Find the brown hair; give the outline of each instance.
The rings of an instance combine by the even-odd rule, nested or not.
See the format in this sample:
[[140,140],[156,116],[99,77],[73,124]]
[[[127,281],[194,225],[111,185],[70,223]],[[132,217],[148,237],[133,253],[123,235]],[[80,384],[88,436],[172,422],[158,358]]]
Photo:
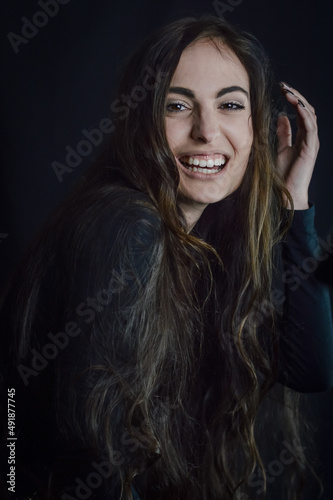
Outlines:
[[[127,63],[113,107],[115,129],[108,153],[107,164],[93,169],[57,219],[59,237],[67,241],[67,247],[73,249],[70,263],[74,269],[79,247],[101,244],[93,238],[96,215],[111,206],[119,218],[117,247],[129,251],[128,238],[137,237],[136,243],[149,255],[149,269],[131,307],[118,309],[119,322],[114,321],[114,311],[104,310],[102,318],[91,324],[90,341],[100,362],[81,374],[89,381],[80,385],[81,395],[70,383],[64,397],[58,399],[57,418],[63,434],[73,434],[86,446],[96,450],[112,462],[116,450],[121,450],[125,460],[117,469],[126,499],[132,498],[131,484],[146,487],[159,499],[197,499],[246,498],[253,490],[249,481],[255,471],[264,470],[261,429],[267,416],[263,410],[257,425],[258,413],[264,399],[275,382],[278,368],[277,332],[274,307],[270,307],[261,321],[256,320],[256,312],[269,297],[272,283],[274,246],[284,231],[282,224],[283,196],[290,198],[275,170],[269,66],[265,53],[254,37],[233,27],[223,19],[207,16],[179,20],[155,32],[142,43]],[[228,198],[206,209],[192,234],[187,234],[184,217],[177,203],[179,177],[176,164],[165,135],[165,100],[171,80],[183,50],[197,39],[222,40],[235,53],[249,75],[254,140],[248,166],[241,186]],[[130,186],[134,192],[149,195],[135,202],[133,210],[122,206],[121,195]],[[36,314],[36,296],[23,306],[22,325],[34,324],[28,318]],[[289,408],[284,422],[288,424],[292,438],[298,435],[295,412]],[[26,274],[35,291],[45,261]],[[106,263],[102,263],[94,278],[96,286],[102,286]],[[141,444],[135,451],[124,445],[124,435]],[[21,342],[21,352],[27,351],[29,339],[26,326]],[[58,395],[64,391],[64,375],[57,372]],[[54,230],[50,239],[44,238],[43,255],[56,239]],[[77,380],[73,366],[66,374],[69,380]],[[296,485],[283,498],[296,498]],[[107,346],[109,337],[117,348],[116,352]],[[129,103],[127,97],[136,93],[137,98]]]
[[[200,484],[200,498],[231,498],[237,495],[238,488],[246,488],[246,481],[258,464],[264,469],[255,432],[255,423],[261,401],[274,382],[278,368],[277,333],[274,323],[275,312],[272,306],[261,324],[253,319],[263,303],[269,299],[273,269],[273,249],[285,229],[281,225],[284,196],[291,201],[289,195],[275,169],[271,95],[271,73],[265,52],[253,36],[236,29],[223,19],[206,16],[199,19],[181,19],[152,34],[133,54],[124,70],[118,94],[128,96],[145,81],[147,74],[154,75],[155,85],[145,98],[120,116],[115,113],[115,134],[111,145],[110,162],[117,169],[121,178],[134,187],[149,194],[163,220],[165,229],[163,255],[152,290],[163,296],[158,354],[152,348],[153,326],[147,326],[147,336],[137,343],[141,355],[142,391],[133,402],[131,413],[140,408],[142,418],[148,425],[151,447],[157,441],[161,456],[153,468],[166,492],[161,498],[195,498],[192,484]],[[254,140],[247,170],[240,188],[229,198],[206,209],[193,234],[187,235],[183,216],[177,204],[178,170],[165,136],[165,100],[172,77],[184,49],[199,39],[220,40],[235,53],[249,75]],[[173,383],[169,382],[163,400],[179,410],[172,410],[172,418],[156,423],[149,408],[161,381],[170,380],[180,365],[182,369]],[[215,372],[209,387],[201,387],[196,376],[198,363],[204,363],[208,354],[214,359]],[[196,295],[196,282],[206,285],[200,301]],[[198,397],[196,414],[184,400],[190,400]],[[208,322],[210,326],[211,346],[207,340],[205,330],[201,325]],[[201,359],[193,348],[196,344],[201,346]],[[194,452],[194,443],[203,442]],[[196,464],[190,467],[197,452]],[[174,361],[170,365],[170,352]]]

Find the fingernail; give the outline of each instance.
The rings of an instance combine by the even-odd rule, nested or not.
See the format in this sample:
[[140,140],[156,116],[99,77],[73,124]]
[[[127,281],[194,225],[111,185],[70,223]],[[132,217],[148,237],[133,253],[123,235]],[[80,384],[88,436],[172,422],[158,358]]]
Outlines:
[[298,104],[302,107],[305,108],[305,107],[304,103],[300,100],[298,100]]
[[291,91],[285,88],[281,89],[286,93],[290,94],[294,96],[296,95]]
[[293,87],[291,86],[285,82],[281,81],[283,82],[280,82],[280,85],[291,89]]

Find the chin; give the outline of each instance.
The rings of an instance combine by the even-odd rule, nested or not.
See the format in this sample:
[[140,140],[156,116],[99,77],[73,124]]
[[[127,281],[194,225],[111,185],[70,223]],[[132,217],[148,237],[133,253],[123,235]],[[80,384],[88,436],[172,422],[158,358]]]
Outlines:
[[222,189],[214,184],[209,185],[204,185],[199,191],[198,189],[194,190],[184,189],[180,188],[180,194],[186,199],[190,202],[197,204],[206,205],[216,203],[224,199],[231,194],[232,190]]

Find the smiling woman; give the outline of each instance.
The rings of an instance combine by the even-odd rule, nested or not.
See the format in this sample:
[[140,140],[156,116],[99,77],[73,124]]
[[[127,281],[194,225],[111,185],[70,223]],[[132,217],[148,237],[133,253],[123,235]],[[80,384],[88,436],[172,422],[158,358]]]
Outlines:
[[133,54],[123,72],[116,103],[131,95],[153,74],[154,82],[143,96],[114,119],[115,130],[104,157],[93,166],[65,204],[44,227],[2,298],[1,322],[8,349],[2,349],[5,385],[16,388],[16,420],[20,435],[16,446],[18,496],[38,500],[85,498],[100,500],[193,500],[262,499],[297,499],[308,485],[306,449],[299,434],[298,393],[326,390],[333,385],[333,333],[328,290],[316,278],[315,273],[298,274],[304,263],[320,254],[313,224],[314,208],[308,201],[308,189],[318,149],[318,136],[314,109],[298,91],[281,83],[282,94],[297,112],[299,128],[293,145],[289,120],[281,115],[275,131],[272,121],[271,79],[267,57],[255,38],[224,21],[210,16],[178,20],[150,35]]
[[167,99],[166,110],[166,131],[167,139],[175,157],[179,171],[180,180],[179,187],[179,204],[184,211],[189,227],[193,227],[208,204],[220,201],[232,193],[239,187],[247,166],[252,146],[253,136],[251,113],[249,77],[246,70],[233,52],[221,42],[203,39],[195,42],[184,50],[172,79]]

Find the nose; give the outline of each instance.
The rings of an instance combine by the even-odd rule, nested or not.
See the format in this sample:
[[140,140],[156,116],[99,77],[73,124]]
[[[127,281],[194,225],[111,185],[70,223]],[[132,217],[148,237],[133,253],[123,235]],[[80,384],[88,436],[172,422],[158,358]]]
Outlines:
[[213,110],[202,110],[199,114],[193,117],[193,121],[191,135],[194,140],[199,141],[206,143],[212,143],[219,136],[220,132],[220,125],[218,119],[215,115]]

